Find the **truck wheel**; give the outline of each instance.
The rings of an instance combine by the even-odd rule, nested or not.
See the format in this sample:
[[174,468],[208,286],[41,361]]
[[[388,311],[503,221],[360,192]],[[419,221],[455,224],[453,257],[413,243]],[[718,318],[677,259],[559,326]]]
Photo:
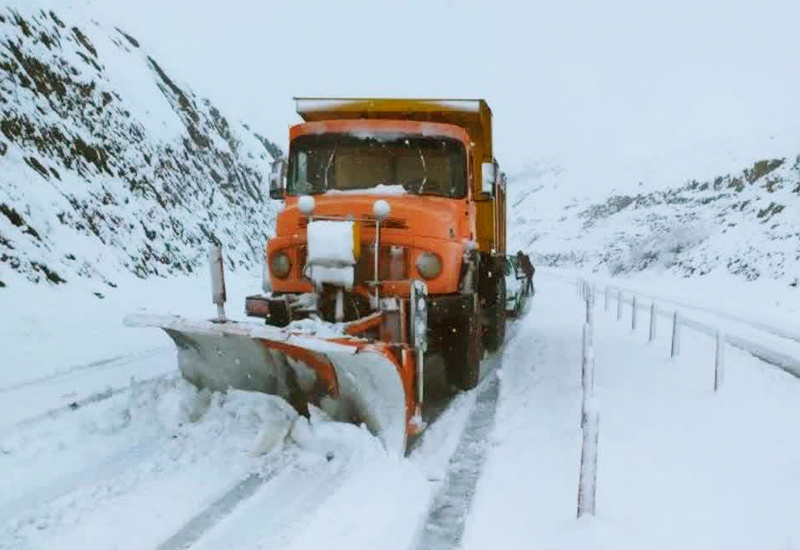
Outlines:
[[505,338],[506,312],[506,295],[505,280],[503,276],[495,278],[494,286],[495,290],[494,304],[488,308],[487,312],[488,316],[486,329],[484,333],[484,346],[489,351],[495,351],[501,347]]
[[445,337],[444,355],[448,380],[453,385],[463,390],[468,390],[476,387],[480,379],[480,364],[483,352],[481,335],[482,331],[479,314],[461,317],[451,325]]

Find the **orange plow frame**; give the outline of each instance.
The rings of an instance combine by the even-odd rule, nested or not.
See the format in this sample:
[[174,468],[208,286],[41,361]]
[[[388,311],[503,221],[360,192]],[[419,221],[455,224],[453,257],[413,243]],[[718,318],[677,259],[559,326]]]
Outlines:
[[[124,319],[127,326],[162,328],[178,347],[178,364],[183,377],[199,387],[217,391],[233,389],[262,392],[282,396],[302,413],[309,402],[319,406],[337,420],[362,422],[384,445],[389,452],[399,454],[404,452],[407,437],[416,433],[419,428],[413,417],[420,412],[415,394],[415,354],[407,345],[370,342],[352,336],[337,334],[307,334],[251,322],[231,322],[193,321],[176,316],[132,315]],[[348,326],[355,335],[380,324],[381,316],[376,313]]]

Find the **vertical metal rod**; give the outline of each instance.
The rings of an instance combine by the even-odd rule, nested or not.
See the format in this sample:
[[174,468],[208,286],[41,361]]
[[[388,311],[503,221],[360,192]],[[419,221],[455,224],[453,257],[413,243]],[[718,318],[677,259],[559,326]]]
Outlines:
[[224,306],[226,299],[226,293],[224,277],[224,266],[221,246],[215,245],[209,248],[209,260],[212,289],[212,301],[217,307],[218,317],[217,321],[222,323],[227,321]]
[[718,391],[722,386],[724,379],[724,350],[725,338],[723,332],[718,330],[716,334],[716,345],[715,368],[714,391]]
[[424,401],[424,352],[421,348],[416,350],[417,356],[416,360],[417,384],[417,402],[420,407]]
[[680,354],[680,325],[679,314],[677,310],[676,310],[673,316],[673,328],[672,333],[671,354],[672,359]]
[[654,342],[656,335],[657,310],[657,307],[654,300],[651,305],[650,313],[649,337],[648,342]]
[[609,287],[607,286],[605,287],[604,298],[604,311],[608,312],[609,306]]
[[582,339],[582,345],[581,368],[582,379],[581,381],[584,388],[587,386],[587,372],[589,359],[591,354],[592,342],[592,333],[591,326],[587,323],[583,324]]
[[592,319],[592,315],[591,294],[587,294],[585,298],[585,322],[591,325]]
[[594,515],[596,506],[596,490],[599,429],[599,412],[596,400],[594,396],[594,353],[591,340],[591,328],[587,322],[583,328],[583,346],[582,378],[583,394],[581,416],[582,440],[579,481],[577,514],[578,518],[586,514]]
[[617,319],[618,321],[622,319],[623,301],[623,295],[621,290],[617,290]]
[[632,298],[632,312],[631,325],[632,331],[636,332],[637,324],[637,299],[635,295]]
[[586,514],[594,516],[596,511],[597,462],[598,458],[599,430],[599,412],[594,398],[590,398],[582,430],[582,447],[581,451],[577,517],[580,518]]
[[375,239],[374,262],[374,272],[375,294],[376,308],[380,308],[380,290],[379,267],[380,245],[380,236],[381,224],[380,220],[376,220],[376,234]]

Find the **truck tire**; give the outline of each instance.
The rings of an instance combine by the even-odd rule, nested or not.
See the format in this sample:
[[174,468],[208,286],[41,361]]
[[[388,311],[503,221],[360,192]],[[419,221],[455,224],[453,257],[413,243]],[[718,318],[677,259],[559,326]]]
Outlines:
[[482,344],[482,329],[479,314],[460,316],[449,328],[445,336],[444,356],[448,381],[453,385],[462,390],[470,390],[477,386],[480,379],[480,365],[483,353]]
[[505,278],[501,276],[494,279],[493,283],[495,294],[493,301],[493,305],[488,308],[487,315],[487,325],[484,332],[484,345],[487,350],[491,352],[495,351],[502,346],[505,338],[506,318],[506,297]]

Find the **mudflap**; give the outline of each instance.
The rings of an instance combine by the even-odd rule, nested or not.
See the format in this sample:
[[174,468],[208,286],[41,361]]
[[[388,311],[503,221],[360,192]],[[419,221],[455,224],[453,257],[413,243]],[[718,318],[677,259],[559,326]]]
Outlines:
[[124,318],[125,325],[133,327],[157,327],[163,329],[177,345],[179,367],[183,377],[199,387],[223,392],[231,388],[269,393],[283,397],[301,413],[306,413],[308,404],[314,404],[337,420],[365,424],[369,431],[381,440],[389,453],[400,455],[405,451],[408,415],[407,392],[397,363],[389,347],[382,343],[373,343],[337,334],[305,334],[257,323],[197,321],[176,316],[136,314]]

